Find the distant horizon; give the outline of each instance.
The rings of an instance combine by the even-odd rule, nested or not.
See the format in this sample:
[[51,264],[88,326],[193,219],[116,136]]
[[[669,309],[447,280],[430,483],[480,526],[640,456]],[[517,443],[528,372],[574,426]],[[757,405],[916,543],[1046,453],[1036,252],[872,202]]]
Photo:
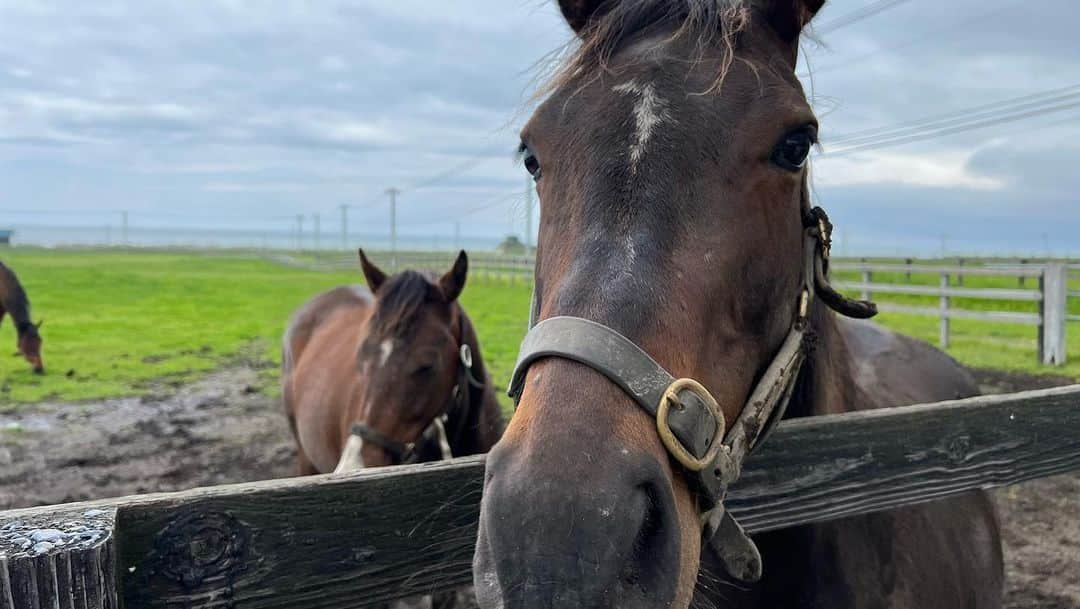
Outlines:
[[[340,225],[323,225],[318,248],[314,246],[315,235],[309,231],[302,234],[302,247],[296,247],[296,230],[267,228],[138,226],[129,224],[127,244],[122,242],[123,237],[120,225],[37,225],[10,223],[0,225],[0,230],[13,230],[12,247],[26,246],[52,248],[107,247],[205,249],[252,249],[284,252],[297,251],[351,252],[360,247],[381,251],[390,250],[390,239],[387,233],[349,230],[347,247],[342,248]],[[1080,259],[1080,247],[1069,250],[1049,250],[1037,248],[1004,250],[947,247],[943,253],[939,242],[929,237],[923,247],[879,246],[875,247],[846,243],[842,233],[834,237],[833,255],[838,258],[898,258],[937,259],[961,258],[982,259]],[[522,235],[511,233],[497,236],[461,233],[456,244],[453,234],[402,231],[397,238],[399,251],[452,251],[456,249],[492,251],[507,237],[513,236],[524,242]]]

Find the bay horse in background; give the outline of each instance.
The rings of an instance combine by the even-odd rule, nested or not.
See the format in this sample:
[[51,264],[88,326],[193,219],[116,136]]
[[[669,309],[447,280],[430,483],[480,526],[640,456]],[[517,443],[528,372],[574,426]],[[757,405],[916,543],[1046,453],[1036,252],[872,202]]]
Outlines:
[[359,256],[368,287],[354,286],[336,288],[315,296],[294,314],[284,336],[281,382],[286,413],[297,444],[299,473],[306,474],[352,471],[366,467],[428,461],[487,452],[498,439],[504,424],[473,325],[458,300],[466,281],[468,262],[463,250],[449,272],[437,278],[410,269],[389,277],[360,251]]
[[41,354],[42,346],[42,339],[39,331],[43,322],[34,323],[31,321],[30,302],[15,273],[8,267],[0,262],[0,324],[6,314],[10,316],[15,326],[17,335],[17,355],[24,357],[31,365],[34,373],[43,374],[45,370]]
[[999,525],[990,497],[979,491],[900,509],[746,536],[717,500],[737,469],[727,469],[772,428],[762,409],[790,418],[960,398],[978,393],[972,378],[957,362],[930,346],[855,318],[873,315],[873,304],[848,300],[829,287],[826,267],[831,224],[809,201],[807,157],[817,141],[817,122],[795,73],[800,34],[824,0],[559,0],[560,10],[579,40],[521,135],[521,157],[539,192],[540,220],[533,311],[538,322],[526,337],[512,386],[519,403],[503,437],[488,456],[474,564],[475,593],[482,609],[804,608],[809,609],[995,609],[1001,607],[1004,575]]

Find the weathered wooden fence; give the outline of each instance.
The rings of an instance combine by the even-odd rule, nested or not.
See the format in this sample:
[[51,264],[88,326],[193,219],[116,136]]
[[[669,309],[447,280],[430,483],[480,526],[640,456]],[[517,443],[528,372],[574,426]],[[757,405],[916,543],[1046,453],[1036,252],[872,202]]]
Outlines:
[[[832,272],[856,272],[861,276],[859,281],[833,281],[834,286],[842,290],[858,291],[863,299],[873,299],[875,294],[887,294],[938,297],[938,307],[917,306],[883,302],[878,303],[879,309],[888,312],[934,316],[939,318],[939,343],[944,349],[950,345],[951,319],[965,319],[1033,325],[1038,327],[1037,356],[1040,362],[1050,365],[1064,365],[1066,358],[1067,322],[1080,317],[1068,315],[1068,297],[1080,294],[1068,289],[1069,265],[1059,261],[1050,261],[1037,265],[947,266],[891,263],[837,262],[832,265]],[[952,298],[971,298],[985,300],[1033,302],[1038,304],[1038,312],[996,311],[979,311],[953,307]],[[963,276],[978,276],[1032,278],[1039,280],[1037,288],[985,288],[963,287]],[[938,286],[878,282],[874,281],[874,273],[887,274],[893,277],[902,273],[909,281],[912,274],[938,275]]]
[[[870,299],[876,294],[938,297],[937,307],[878,302],[880,310],[891,312],[939,317],[939,343],[944,349],[949,347],[951,335],[951,319],[966,319],[1037,326],[1037,359],[1044,364],[1059,366],[1065,364],[1067,352],[1067,327],[1069,322],[1080,322],[1080,314],[1069,314],[1069,298],[1080,300],[1080,290],[1069,290],[1069,273],[1080,277],[1080,265],[1056,261],[1024,261],[988,263],[959,259],[952,265],[924,264],[910,258],[899,262],[871,262],[836,259],[832,265],[833,272],[857,273],[861,279],[854,281],[833,280],[836,287],[861,294],[863,298]],[[510,256],[487,252],[474,252],[469,255],[473,275],[504,278],[513,281],[531,281],[534,264],[532,256]],[[368,253],[375,262],[387,268],[412,268],[441,271],[451,268],[456,252],[392,252],[377,251]],[[356,269],[356,257],[334,254],[316,259],[306,259],[280,255],[273,258],[280,263],[315,269]],[[1038,310],[1030,312],[973,310],[956,305],[955,298],[962,298],[1035,303]],[[1017,288],[964,287],[964,277],[1005,277],[1017,279]],[[911,281],[913,275],[937,275],[938,286],[920,285]],[[903,283],[874,281],[874,274],[904,275]],[[1034,285],[1028,288],[1027,279],[1033,280]]]
[[[166,609],[261,609],[280,608],[335,609],[372,606],[391,599],[455,587],[469,582],[483,474],[483,458],[466,458],[448,462],[370,470],[361,473],[277,480],[12,511],[0,513],[0,609]],[[1002,486],[1080,468],[1080,385],[1073,387],[786,421],[751,459],[729,500],[730,508],[750,531],[758,532],[931,501],[967,491]]]
[[[1070,278],[1080,279],[1080,264],[1068,264],[1068,274]],[[1080,290],[1068,290],[1066,298],[1080,300]],[[1066,314],[1067,321],[1074,322],[1080,322],[1080,313],[1076,314]]]
[[[498,277],[514,281],[531,281],[535,260],[530,256],[513,256],[488,252],[474,252],[469,252],[470,276]],[[457,252],[403,252],[371,251],[366,253],[373,262],[388,271],[395,269],[415,269],[444,272],[453,266]],[[265,257],[279,264],[315,270],[358,270],[357,256],[353,254],[343,256],[339,254],[333,253],[307,257],[281,254],[268,255]]]

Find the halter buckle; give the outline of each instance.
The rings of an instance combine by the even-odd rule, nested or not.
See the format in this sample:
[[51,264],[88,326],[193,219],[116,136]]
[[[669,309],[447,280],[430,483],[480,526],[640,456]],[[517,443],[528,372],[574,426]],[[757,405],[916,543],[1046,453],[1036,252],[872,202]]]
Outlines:
[[473,360],[470,346],[466,343],[463,343],[460,347],[459,352],[460,360],[467,370],[472,368]]
[[[725,418],[715,398],[698,382],[689,378],[681,378],[674,381],[665,389],[657,409],[656,422],[659,436],[672,457],[690,472],[699,472],[714,462],[722,449],[726,426]],[[678,395],[683,391],[689,391],[699,398],[716,422],[716,431],[705,455],[700,458],[695,457],[680,441],[675,435],[668,422],[668,414],[672,404],[681,409],[681,401]]]

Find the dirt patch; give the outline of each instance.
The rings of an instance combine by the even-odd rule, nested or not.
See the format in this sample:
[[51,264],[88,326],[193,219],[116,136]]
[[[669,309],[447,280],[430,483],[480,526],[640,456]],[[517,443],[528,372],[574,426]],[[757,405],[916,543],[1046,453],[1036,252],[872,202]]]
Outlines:
[[[17,414],[0,415],[0,509],[19,507],[291,476],[294,471],[294,448],[278,399],[267,397],[257,389],[267,382],[265,366],[254,363],[216,373],[196,383],[175,388],[165,384],[154,396],[75,404],[61,403],[22,407]],[[1007,607],[1011,609],[1080,609],[1080,477],[1078,473],[1031,482],[996,492],[1002,518],[1007,570]],[[999,393],[1070,384],[1072,379],[976,369],[975,375],[985,393]]]
[[1021,372],[1006,371],[990,369],[972,369],[973,374],[983,394],[996,394],[1057,387],[1075,384],[1077,381],[1069,377],[1058,375],[1037,375]]
[[[998,490],[996,494],[1002,524],[1007,578],[1006,607],[1013,609],[1080,609],[1080,517],[1080,473],[1071,473]],[[1029,374],[980,369],[973,371],[983,393],[1003,393],[1075,384],[1072,378],[1050,375],[1038,376]],[[1078,433],[1074,429],[1062,433]]]
[[17,413],[0,415],[0,509],[154,492],[181,490],[195,487],[289,476],[294,473],[294,454],[290,435],[278,401],[259,393],[260,371],[244,367],[215,373],[194,384],[140,398],[111,399],[93,403],[43,404],[21,408]]

